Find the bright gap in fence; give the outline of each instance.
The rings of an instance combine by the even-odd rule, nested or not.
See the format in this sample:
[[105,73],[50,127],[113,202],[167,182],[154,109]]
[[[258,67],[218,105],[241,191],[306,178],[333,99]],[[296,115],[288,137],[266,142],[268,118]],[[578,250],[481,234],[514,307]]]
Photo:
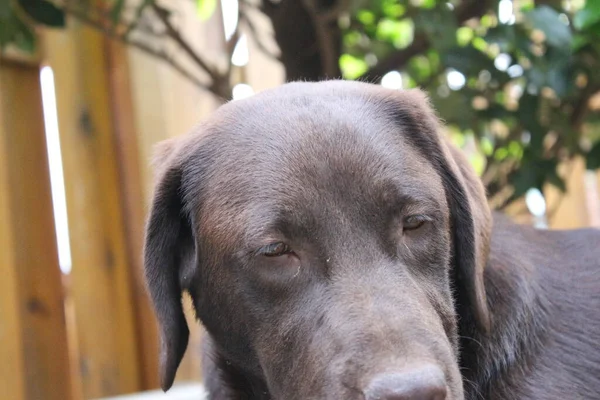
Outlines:
[[40,81],[41,87],[44,119],[50,177],[54,217],[60,270],[65,274],[70,274],[72,265],[66,201],[64,177],[59,132],[55,90],[54,75],[51,67],[45,65],[40,72]]

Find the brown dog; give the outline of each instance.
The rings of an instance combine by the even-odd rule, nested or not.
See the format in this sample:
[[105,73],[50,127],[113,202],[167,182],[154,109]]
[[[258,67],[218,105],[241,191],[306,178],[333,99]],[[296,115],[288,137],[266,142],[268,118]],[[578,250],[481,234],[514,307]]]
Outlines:
[[162,332],[161,375],[163,389],[169,389],[187,344],[188,332],[181,306],[182,290],[191,293],[197,315],[209,334],[204,356],[205,382],[212,399],[524,399],[600,399],[600,231],[552,232],[517,226],[499,216],[491,217],[482,186],[461,153],[443,140],[437,119],[421,91],[393,91],[364,83],[332,81],[320,83],[294,83],[222,106],[211,118],[185,137],[163,144],[158,160],[158,182],[147,227],[145,266],[147,281]]

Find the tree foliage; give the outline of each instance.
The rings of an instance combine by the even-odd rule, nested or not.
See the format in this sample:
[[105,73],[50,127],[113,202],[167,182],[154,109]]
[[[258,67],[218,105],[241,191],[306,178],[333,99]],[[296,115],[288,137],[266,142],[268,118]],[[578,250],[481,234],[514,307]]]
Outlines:
[[[598,111],[600,107],[600,1],[463,0],[240,0],[239,14],[240,26],[251,33],[258,47],[282,63],[288,80],[315,80],[339,77],[382,83],[403,88],[422,87],[430,94],[433,104],[446,123],[455,142],[469,151],[495,205],[502,208],[531,189],[550,184],[565,190],[564,176],[558,166],[578,156],[584,156],[590,169],[600,168],[600,135]],[[51,1],[45,0],[3,0],[0,6],[0,46],[11,44],[30,52],[35,46],[34,23],[56,27],[64,26],[66,13],[114,38],[123,41],[167,62],[197,85],[222,98],[230,98],[233,81],[231,62],[224,67],[215,60],[208,60],[191,45],[195,38],[181,36],[172,19],[168,3],[154,0]],[[277,54],[269,51],[254,27],[252,16],[260,12],[272,21]],[[197,70],[188,70],[168,53],[162,45],[170,40],[191,59]],[[199,24],[216,10],[217,0],[194,0],[197,5]],[[239,36],[236,32],[226,44],[229,59]]]

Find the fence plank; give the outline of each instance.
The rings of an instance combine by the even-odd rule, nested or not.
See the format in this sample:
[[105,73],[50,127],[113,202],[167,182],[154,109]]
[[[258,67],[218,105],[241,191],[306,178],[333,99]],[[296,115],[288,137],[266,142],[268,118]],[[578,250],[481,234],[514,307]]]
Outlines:
[[[183,80],[171,70],[145,55],[134,49],[130,49],[129,53],[131,83],[134,102],[134,116],[138,134],[137,139],[140,163],[141,183],[144,201],[144,206],[147,210],[153,187],[153,172],[149,166],[154,145],[158,142],[173,136],[183,134],[185,130],[177,130],[172,127],[171,122],[178,119],[187,121],[187,130],[194,124],[190,120],[199,120],[200,110],[196,113],[186,112],[189,108],[195,109],[190,104],[198,106],[198,97],[202,98],[202,94],[198,94],[198,90]],[[201,377],[200,350],[201,344],[201,328],[195,319],[190,299],[186,296],[183,301],[186,316],[190,329],[190,339],[186,353],[177,372],[177,381],[199,381]],[[177,98],[180,106],[177,112],[172,111],[177,108],[173,103]],[[181,98],[186,99],[186,106],[181,105]]]
[[[203,116],[213,111],[218,102],[208,94],[190,83],[164,63],[159,62],[135,49],[129,49],[129,60],[135,122],[137,130],[141,180],[146,208],[153,189],[153,172],[149,167],[154,145],[161,140],[180,135],[191,129]],[[194,14],[194,4],[182,2],[173,5],[181,18],[177,19],[178,27],[186,37],[193,38],[196,49],[213,58],[222,54],[222,42],[213,40],[214,34],[220,30],[220,13],[216,12],[211,20],[203,24],[198,24]],[[186,295],[183,302],[186,317],[190,330],[190,339],[187,350],[178,370],[176,382],[201,381],[201,364],[200,360],[202,328],[195,318],[190,298]],[[174,54],[173,57],[181,57],[181,54]],[[190,71],[195,69],[190,64]],[[187,61],[184,56],[181,61]]]
[[63,400],[72,398],[62,290],[56,243],[39,82],[39,69],[35,66],[0,64],[0,176],[0,210],[2,214],[0,236],[2,278],[0,288],[2,315],[0,322],[3,332],[0,347],[3,358],[1,362],[0,377],[3,398]]
[[[0,281],[0,387],[8,388],[7,394],[9,398],[17,400],[25,400],[22,351],[22,332],[19,312],[18,283],[15,258],[14,240],[10,222],[11,211],[9,195],[10,191],[8,158],[6,141],[8,137],[8,131],[3,129],[5,125],[2,113],[4,109],[0,106],[0,221],[0,249],[0,270],[3,277]],[[12,100],[7,99],[8,93],[2,88],[0,79],[0,98],[1,106]],[[4,74],[3,69],[0,65],[0,74]]]
[[556,188],[550,185],[546,185],[544,192],[550,212],[550,227],[557,229],[571,229],[589,226],[590,221],[586,201],[586,189],[584,184],[585,162],[582,158],[576,158],[569,163],[561,166],[567,171],[566,180],[567,193],[562,193]]
[[79,373],[84,398],[95,398],[137,391],[141,389],[140,371],[135,333],[135,320],[122,211],[118,164],[110,113],[109,81],[106,73],[105,40],[100,34],[70,20],[67,31],[45,31],[45,48],[48,62],[55,72],[60,134],[65,174],[65,184],[72,253],[71,291],[77,334],[80,369]]
[[144,234],[145,200],[140,168],[139,151],[129,75],[129,64],[128,51],[124,45],[114,41],[107,42],[108,69],[111,97],[111,110],[116,139],[116,149],[118,157],[120,184],[123,195],[122,207],[124,211],[124,225],[127,232],[126,238],[129,268],[131,277],[136,320],[136,328],[142,384],[144,390],[159,388],[158,352],[159,348],[157,326],[144,283],[142,261],[142,251]]

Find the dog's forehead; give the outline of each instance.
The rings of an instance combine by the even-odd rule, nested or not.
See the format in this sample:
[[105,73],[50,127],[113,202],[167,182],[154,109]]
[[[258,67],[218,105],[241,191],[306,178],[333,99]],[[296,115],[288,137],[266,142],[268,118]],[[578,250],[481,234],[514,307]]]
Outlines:
[[208,210],[209,219],[231,219],[232,214],[238,226],[242,226],[257,213],[268,213],[269,209],[300,207],[322,207],[339,203],[340,197],[359,201],[369,201],[368,193],[376,197],[384,190],[398,190],[413,197],[445,199],[441,181],[431,164],[404,137],[419,132],[403,132],[383,104],[367,91],[359,90],[362,86],[331,84],[287,84],[282,89],[261,94],[249,99],[229,104],[221,108],[208,123],[207,128],[211,132],[203,138],[202,157],[197,157],[198,162],[207,162],[210,172],[202,175],[203,182],[191,183],[192,187],[202,187],[202,193],[191,197],[203,197],[203,209]]

